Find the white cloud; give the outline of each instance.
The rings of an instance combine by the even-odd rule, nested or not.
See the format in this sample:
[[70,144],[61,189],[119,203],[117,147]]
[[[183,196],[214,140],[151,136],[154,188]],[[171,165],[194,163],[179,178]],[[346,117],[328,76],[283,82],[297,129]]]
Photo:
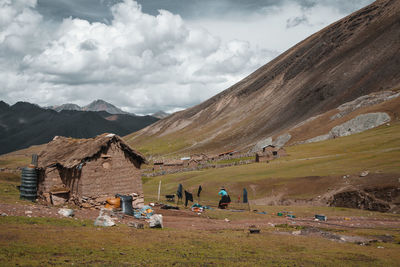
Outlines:
[[[293,2],[283,6],[274,6],[258,11],[249,18],[243,18],[220,21],[213,20],[185,21],[178,15],[161,9],[155,16],[144,13],[139,4],[132,0],[126,0],[111,7],[112,19],[109,23],[92,22],[82,19],[69,17],[59,22],[44,19],[36,10],[36,0],[2,0],[0,7],[0,98],[10,103],[22,100],[29,101],[43,105],[51,105],[72,102],[83,105],[95,99],[103,99],[132,112],[141,113],[153,112],[158,110],[175,111],[198,103],[227,88],[270,60],[281,51],[320,28],[340,17],[341,14],[323,5],[316,4],[307,9]],[[302,23],[297,18],[302,18],[308,23]],[[287,29],[288,20],[292,27]]]

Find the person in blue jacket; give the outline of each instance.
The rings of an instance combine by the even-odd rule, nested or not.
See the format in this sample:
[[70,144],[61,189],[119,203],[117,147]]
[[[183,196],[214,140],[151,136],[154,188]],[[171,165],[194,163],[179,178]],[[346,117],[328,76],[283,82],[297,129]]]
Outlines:
[[224,187],[222,187],[219,192],[218,195],[222,196],[219,202],[218,208],[223,209],[225,209],[231,201],[231,200],[228,193],[227,192]]

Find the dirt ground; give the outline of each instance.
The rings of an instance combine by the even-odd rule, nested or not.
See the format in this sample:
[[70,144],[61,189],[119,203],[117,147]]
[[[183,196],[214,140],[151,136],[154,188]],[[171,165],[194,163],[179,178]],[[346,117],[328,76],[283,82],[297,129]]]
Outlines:
[[[208,211],[198,214],[188,209],[180,210],[166,210],[155,207],[154,209],[155,213],[163,215],[163,219],[164,227],[178,229],[204,230],[245,229],[255,226],[259,228],[274,227],[275,225],[286,224],[294,226],[303,226],[336,229],[351,229],[400,228],[400,217],[392,217],[386,218],[354,216],[349,217],[337,216],[330,216],[328,221],[317,221],[311,217],[301,217],[291,218],[282,216],[270,215],[265,215],[265,218],[259,216],[253,217],[251,212],[241,212],[240,217],[233,220],[212,218],[208,216]],[[64,218],[58,212],[59,208],[52,206],[46,206],[39,204],[6,204],[0,203],[0,214],[10,216],[44,217],[55,218]],[[99,214],[100,211],[96,209],[74,209],[75,214],[74,219],[95,220]],[[128,224],[131,222],[145,222],[145,220],[140,220],[128,215],[121,217],[115,217],[116,224]],[[219,211],[221,217],[239,214],[234,210]]]

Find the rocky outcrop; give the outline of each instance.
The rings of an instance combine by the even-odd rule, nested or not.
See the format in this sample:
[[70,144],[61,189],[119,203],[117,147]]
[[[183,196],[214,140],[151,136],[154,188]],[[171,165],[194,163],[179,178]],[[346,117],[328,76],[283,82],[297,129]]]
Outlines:
[[273,145],[279,148],[283,147],[291,138],[291,135],[289,133],[285,133],[279,136],[273,141]]
[[262,140],[256,143],[256,145],[252,148],[251,152],[256,152],[262,150],[264,146],[265,147],[273,144],[272,137],[268,137],[268,138]]
[[386,113],[381,112],[379,113],[372,113],[364,114],[360,115],[349,121],[343,124],[337,126],[333,128],[330,132],[333,137],[337,137],[346,136],[353,134],[362,132],[376,127],[391,121],[391,117]]
[[381,91],[383,92],[379,92],[372,94],[362,96],[350,102],[345,103],[336,108],[340,111],[334,115],[330,117],[331,121],[342,117],[352,112],[361,108],[372,106],[392,99],[396,98],[400,96],[400,93],[391,91]]
[[[335,194],[330,202],[330,206],[351,208],[369,210],[374,211],[387,212],[392,208],[390,203],[378,198],[373,194],[373,190],[369,190],[369,193],[365,191],[359,190],[350,190]],[[380,194],[382,194],[382,192],[386,192],[386,190],[374,190]]]
[[322,141],[338,137],[347,136],[358,133],[377,127],[391,121],[391,117],[386,113],[380,112],[378,113],[369,113],[360,115],[340,125],[333,127],[328,134],[318,136],[307,140],[303,142],[297,142],[300,143],[310,143]]

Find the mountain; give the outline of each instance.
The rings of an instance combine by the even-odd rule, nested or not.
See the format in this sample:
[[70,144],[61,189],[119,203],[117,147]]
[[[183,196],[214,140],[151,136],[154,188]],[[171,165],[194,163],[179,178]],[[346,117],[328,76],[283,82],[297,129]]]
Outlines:
[[0,101],[0,112],[6,111],[9,107],[9,105],[3,101]]
[[151,116],[161,119],[163,119],[169,116],[170,114],[160,110],[160,111],[157,112],[151,115]]
[[138,132],[125,137],[128,142],[138,148],[147,149],[151,148],[153,143],[165,144],[164,148],[158,147],[158,153],[178,153],[185,154],[198,151],[207,152],[219,152],[233,149],[247,151],[257,143],[267,138],[283,133],[310,118],[337,108],[342,104],[372,93],[397,88],[400,84],[400,1],[392,0],[378,0],[372,4],[332,24],[297,44],[267,64],[221,93],[194,107],[176,113]]
[[89,138],[107,132],[124,135],[143,128],[157,121],[159,119],[149,116],[135,116],[124,114],[110,114],[104,111],[100,112],[67,110],[63,110],[59,112],[49,109],[44,109],[36,105],[25,102],[19,102],[11,106],[5,105],[0,101],[0,154],[5,153],[35,145],[46,143],[53,139],[56,135],[80,138]]
[[130,114],[127,112],[123,111],[115,106],[103,100],[99,100],[96,100],[91,103],[87,105],[82,108],[83,111],[105,111],[111,114]]
[[63,110],[87,111],[105,111],[109,113],[110,114],[131,114],[120,109],[112,104],[100,99],[94,101],[87,105],[83,107],[80,107],[79,105],[71,103],[61,104],[63,105],[53,106],[48,107],[46,108],[52,109],[59,112]]
[[58,112],[62,111],[63,110],[70,110],[81,111],[82,109],[81,107],[75,104],[71,103],[66,103],[68,104],[63,104],[59,106],[55,106],[51,107],[53,109]]

